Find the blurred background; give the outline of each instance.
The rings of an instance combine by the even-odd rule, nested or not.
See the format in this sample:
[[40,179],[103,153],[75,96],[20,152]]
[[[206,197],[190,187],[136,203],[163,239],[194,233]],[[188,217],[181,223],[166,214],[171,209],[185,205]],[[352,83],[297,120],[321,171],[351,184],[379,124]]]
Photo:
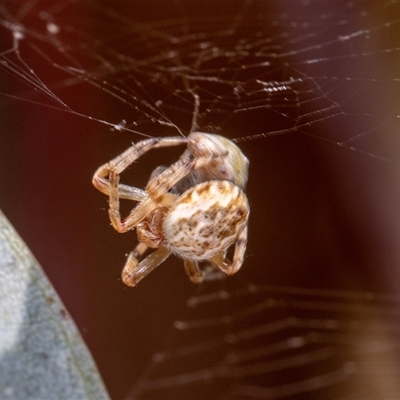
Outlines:
[[[400,5],[395,2],[220,2],[38,3],[27,1],[1,4],[0,121],[0,207],[34,253],[74,319],[97,364],[112,398],[169,399],[174,398],[243,399],[259,398],[394,399],[400,388],[399,295],[400,274],[399,95]],[[197,130],[222,134],[236,141],[251,162],[247,192],[251,207],[249,240],[245,263],[236,276],[195,286],[187,279],[182,261],[172,256],[135,288],[125,287],[119,277],[128,252],[137,245],[136,233],[119,234],[109,225],[107,198],[91,186],[94,170],[145,136],[188,135],[195,121]],[[152,170],[160,164],[171,165],[183,151],[183,147],[151,151],[124,174],[124,182],[143,188]],[[135,205],[127,203],[123,209],[126,213]]]

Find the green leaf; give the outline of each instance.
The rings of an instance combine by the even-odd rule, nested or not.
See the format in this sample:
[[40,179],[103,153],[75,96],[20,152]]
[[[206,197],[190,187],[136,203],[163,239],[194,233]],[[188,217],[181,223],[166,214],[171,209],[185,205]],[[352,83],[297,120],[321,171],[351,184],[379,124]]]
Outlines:
[[109,398],[93,360],[75,325],[37,261],[2,213],[0,211],[0,399],[75,399],[93,399],[97,400]]

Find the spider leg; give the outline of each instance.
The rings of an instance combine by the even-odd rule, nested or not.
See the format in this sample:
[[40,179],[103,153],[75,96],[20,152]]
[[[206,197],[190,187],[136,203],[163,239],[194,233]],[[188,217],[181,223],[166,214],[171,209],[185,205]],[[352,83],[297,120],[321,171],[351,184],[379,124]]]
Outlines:
[[134,227],[145,218],[147,214],[151,211],[153,204],[152,200],[146,195],[142,201],[139,206],[133,209],[125,220],[122,220],[120,212],[119,191],[119,175],[116,175],[112,170],[109,175],[110,175],[110,180],[109,187],[110,185],[109,202],[109,209],[108,211],[110,220],[114,229],[120,233],[124,233],[128,231]]
[[[112,225],[118,232],[122,233],[126,232],[134,227],[147,215],[154,205],[146,192],[140,189],[126,185],[119,184],[119,175],[131,164],[143,154],[153,148],[172,146],[186,143],[186,138],[182,137],[172,137],[159,139],[153,138],[144,140],[131,147],[114,159],[100,167],[93,176],[93,183],[96,188],[102,192],[109,195],[109,214]],[[122,221],[119,209],[119,202],[120,198],[128,199],[140,202],[139,206],[131,211],[126,219]],[[171,194],[166,193],[161,203],[165,205],[171,205],[176,198]]]
[[[148,196],[145,191],[141,189],[130,186],[129,185],[119,184],[118,187],[118,195],[120,199],[126,199],[134,201],[141,201]],[[93,180],[93,184],[98,190],[104,194],[109,196],[111,191],[110,187],[110,183],[108,179],[103,178],[94,176]]]
[[217,265],[220,269],[228,275],[232,275],[236,273],[240,268],[243,263],[244,259],[244,255],[246,250],[247,240],[247,232],[248,230],[246,225],[238,236],[237,240],[235,244],[235,248],[233,260],[232,262],[225,257],[225,254],[221,253],[212,258],[211,261]]
[[[107,195],[109,195],[111,190],[108,177],[113,170],[116,174],[120,173],[138,158],[157,144],[157,139],[153,138],[150,139],[144,140],[130,147],[125,151],[114,159],[98,168],[93,177],[92,183],[98,190]],[[126,192],[126,184],[121,187],[121,193]],[[137,201],[141,201],[144,196],[139,195]]]
[[158,202],[163,202],[163,196],[168,194],[167,192],[177,183],[195,169],[207,166],[213,158],[212,154],[207,156],[197,157],[199,158],[183,157],[149,181],[146,188],[146,192],[155,200]]
[[154,207],[154,203],[169,206],[173,204],[177,196],[168,192],[175,184],[190,173],[194,169],[208,164],[211,157],[201,157],[196,159],[184,158],[180,159],[160,174],[151,179],[146,188],[149,197],[144,197],[142,201],[135,207],[123,221],[121,218],[119,203],[119,193],[121,185],[119,185],[119,174],[114,170],[109,171],[109,216],[114,229],[121,233],[126,232],[133,228],[147,216]]
[[[109,162],[98,168],[93,177],[92,183],[99,191],[107,195],[110,195],[111,188],[110,187],[109,179],[107,179],[112,171],[117,174],[121,173],[131,164],[145,153],[154,148],[174,146],[187,143],[187,139],[184,137],[178,137],[154,138],[147,139],[134,144],[121,154]],[[120,184],[118,188],[119,197],[122,198],[137,201],[142,201],[146,195],[145,191],[126,185]]]
[[197,261],[193,260],[184,259],[184,264],[186,272],[192,282],[197,284],[202,282],[204,279],[205,274],[200,269],[198,265]]
[[131,252],[129,256],[122,272],[122,279],[125,284],[129,286],[134,286],[164,261],[167,259],[171,252],[167,247],[163,246],[159,248],[152,253],[139,263],[138,261],[138,257],[143,254],[148,247],[142,243],[140,243],[133,252]]
[[[154,201],[147,195],[128,215],[123,221],[120,213],[119,190],[119,176],[112,172],[110,172],[110,184],[109,207],[108,211],[110,220],[114,229],[120,233],[124,233],[130,230],[139,224],[154,208]],[[178,196],[171,193],[165,193],[162,199],[158,200],[158,204],[167,206],[172,205]]]

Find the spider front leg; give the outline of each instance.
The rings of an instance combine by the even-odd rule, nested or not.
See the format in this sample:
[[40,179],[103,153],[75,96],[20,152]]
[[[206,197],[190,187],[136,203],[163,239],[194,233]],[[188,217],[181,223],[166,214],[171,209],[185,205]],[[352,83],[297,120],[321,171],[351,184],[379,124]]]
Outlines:
[[192,171],[207,167],[215,157],[212,155],[207,155],[194,158],[183,156],[176,162],[159,174],[150,180],[146,188],[146,192],[154,199],[166,205],[172,205],[168,201],[163,198],[163,196],[168,195],[168,191],[180,181],[189,175]]
[[[159,140],[154,138],[150,139],[144,140],[132,146],[114,159],[98,168],[93,177],[92,183],[99,191],[109,196],[111,191],[109,176],[111,172],[113,172],[118,175],[142,155],[158,144]],[[118,190],[120,196],[118,197],[137,201],[141,201],[146,195],[144,191],[130,186],[120,184]]]
[[[110,181],[107,179],[112,171],[118,175],[122,173],[125,169],[144,154],[153,148],[157,148],[175,146],[188,143],[185,137],[178,137],[154,138],[149,138],[134,144],[114,159],[98,168],[93,177],[92,182],[95,187],[101,192],[107,195],[110,195]],[[120,198],[138,201],[142,201],[146,194],[144,191],[127,185],[119,184],[118,192]]]
[[122,272],[122,279],[124,283],[128,286],[135,286],[146,276],[151,272],[158,266],[167,259],[171,252],[167,247],[163,246],[159,248],[152,253],[139,263],[138,258],[146,251],[147,247],[144,243],[139,243],[135,250],[130,253],[127,260]]
[[243,229],[238,236],[237,240],[235,243],[235,248],[233,260],[232,262],[225,257],[225,254],[220,253],[210,260],[217,265],[222,271],[228,275],[233,275],[239,270],[243,263],[247,244],[247,239],[248,229],[246,225]]
[[[130,165],[137,159],[152,148],[156,148],[174,146],[187,143],[187,139],[183,137],[169,137],[159,139],[153,138],[144,140],[134,145],[118,156],[98,169],[94,175],[93,179],[93,183],[96,188],[109,196],[109,215],[113,226],[118,232],[122,233],[126,232],[136,226],[155,206],[154,202],[145,191],[140,189],[119,183],[119,175]],[[139,206],[133,210],[123,222],[119,210],[119,200],[122,198],[140,202]],[[171,205],[176,197],[173,194],[156,192],[159,198],[163,193],[163,198],[157,199],[157,203],[164,205]],[[171,186],[166,189],[162,185],[161,190],[167,191],[179,180],[188,173],[184,168],[178,171],[174,170],[177,174],[171,176]],[[186,164],[193,164],[193,161],[186,160]],[[188,166],[188,172],[192,170],[194,166]]]
[[174,185],[196,168],[206,165],[209,161],[209,157],[202,157],[192,160],[187,158],[179,160],[172,165],[160,174],[154,177],[147,185],[146,190],[148,197],[143,199],[129,214],[124,220],[121,219],[119,203],[119,178],[118,171],[112,170],[109,173],[109,186],[110,190],[109,201],[109,216],[113,226],[118,232],[123,233],[135,227],[140,222],[157,206],[171,206],[175,201],[177,196],[168,192]]
[[133,209],[125,220],[122,220],[120,212],[119,181],[119,176],[114,171],[110,171],[109,176],[110,180],[109,187],[110,192],[109,195],[109,217],[113,227],[120,233],[125,233],[133,228],[147,216],[153,208],[153,203],[151,199],[147,196],[143,199],[139,206]]

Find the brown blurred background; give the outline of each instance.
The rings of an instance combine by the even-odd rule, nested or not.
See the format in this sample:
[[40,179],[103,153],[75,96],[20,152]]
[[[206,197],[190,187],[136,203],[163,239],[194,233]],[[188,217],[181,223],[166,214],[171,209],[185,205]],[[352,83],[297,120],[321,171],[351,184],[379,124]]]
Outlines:
[[[292,57],[275,60],[276,64],[287,62],[306,76],[352,76],[350,84],[336,85],[332,97],[342,108],[343,114],[287,134],[243,142],[239,145],[251,161],[248,195],[251,205],[249,244],[244,267],[232,280],[269,285],[397,294],[400,282],[399,261],[400,213],[399,156],[398,123],[395,118],[399,103],[397,83],[393,80],[398,74],[397,57],[377,59],[381,48],[396,48],[393,29],[387,36],[373,32],[369,49],[376,53],[374,60],[361,57],[363,43],[352,41],[353,52],[347,46],[343,63],[350,64],[346,70],[336,59],[343,49],[336,37],[343,31],[356,32],[362,26],[344,27],[336,23],[342,18],[353,19],[340,6],[321,4],[306,10],[291,3],[264,3],[266,15],[288,13],[300,21],[313,21],[324,13],[337,13],[330,30],[317,26],[310,44],[325,44],[317,56],[325,55],[330,60],[315,67],[301,62],[312,56],[299,52]],[[120,235],[109,224],[106,197],[92,188],[91,179],[96,168],[127,148],[131,142],[141,140],[140,135],[112,130],[103,124],[72,114],[43,106],[43,99],[37,101],[27,85],[2,72],[0,92],[14,93],[23,100],[1,97],[0,174],[0,206],[40,262],[78,326],[95,359],[113,399],[123,398],[132,388],[155,352],[165,349],[165,343],[174,337],[173,322],[189,312],[186,305],[188,297],[199,291],[186,277],[181,260],[172,257],[134,289],[125,287],[119,277],[126,255],[136,244],[135,233]],[[115,122],[130,118],[129,111],[108,94],[84,83],[53,90],[66,103],[84,114]],[[150,2],[146,4],[131,2],[112,6],[125,15],[145,22],[178,17],[175,10],[183,8],[185,16],[203,18],[228,12],[238,15],[241,4],[200,5],[192,3],[184,7]],[[281,121],[268,114],[267,121],[263,109],[250,113],[243,113],[226,130],[238,137],[281,129]],[[127,180],[142,188],[150,173],[161,161],[168,166],[184,149],[153,151],[132,168]],[[50,85],[64,80],[66,76],[23,43],[24,57]],[[67,9],[67,21],[76,20],[80,32],[87,30],[90,36],[105,40],[108,34],[91,21],[90,9],[74,5]],[[369,130],[370,125],[377,131],[353,144],[356,150],[333,143]],[[382,25],[385,18],[394,20],[390,15],[379,15],[375,21],[361,21],[368,26]],[[361,25],[359,14],[367,5],[361,4],[354,14],[354,22]],[[280,66],[274,79],[290,79]],[[376,85],[372,79],[388,76],[390,80]],[[3,36],[3,49],[10,46],[9,36]],[[289,53],[295,43],[282,40]],[[294,37],[289,24],[284,28],[290,37]],[[357,70],[365,80],[356,82]],[[325,45],[334,37],[336,46]],[[111,32],[120,28],[117,24],[108,28]],[[157,128],[153,135],[163,135],[162,130]],[[50,56],[57,60],[57,55],[48,49]],[[36,15],[44,4],[29,15]],[[85,37],[80,33],[76,45]],[[35,25],[28,19],[23,23]]]

